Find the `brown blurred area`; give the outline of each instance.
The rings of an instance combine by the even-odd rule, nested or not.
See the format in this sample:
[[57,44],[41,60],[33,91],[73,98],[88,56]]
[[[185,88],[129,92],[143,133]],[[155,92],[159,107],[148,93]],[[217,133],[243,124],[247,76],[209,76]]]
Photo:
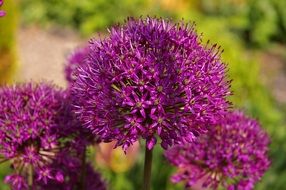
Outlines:
[[42,80],[51,81],[60,86],[65,87],[66,83],[64,76],[64,66],[66,62],[66,58],[68,54],[72,52],[75,48],[81,45],[85,40],[81,39],[76,33],[70,30],[60,30],[60,29],[52,31],[53,30],[48,31],[41,29],[37,27],[23,27],[19,29],[17,38],[18,42],[18,46],[19,58],[20,63],[19,68],[17,72],[17,81],[44,81]]

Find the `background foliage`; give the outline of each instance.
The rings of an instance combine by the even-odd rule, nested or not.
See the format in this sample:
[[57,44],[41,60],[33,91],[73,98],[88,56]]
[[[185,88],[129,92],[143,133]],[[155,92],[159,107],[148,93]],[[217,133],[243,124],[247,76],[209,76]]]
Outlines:
[[[37,25],[44,28],[55,27],[67,27],[78,30],[80,34],[87,37],[97,32],[106,33],[106,28],[121,22],[128,16],[153,15],[172,18],[176,20],[182,19],[196,21],[198,28],[198,33],[204,33],[204,41],[210,39],[212,43],[217,43],[224,48],[223,59],[230,66],[229,78],[233,79],[232,88],[234,95],[231,99],[236,107],[242,109],[252,116],[259,119],[272,138],[270,153],[272,161],[272,167],[266,174],[261,182],[257,185],[256,189],[263,190],[271,189],[278,190],[285,188],[286,180],[286,136],[285,105],[278,105],[271,95],[269,91],[261,82],[260,78],[259,57],[261,50],[271,48],[273,43],[286,44],[286,13],[284,9],[286,5],[286,0],[176,0],[159,0],[155,1],[147,0],[112,0],[108,1],[102,0],[83,0],[79,1],[67,0],[23,0],[20,6],[22,23]],[[107,165],[94,164],[103,172],[112,190],[127,190],[140,189],[142,178],[144,141],[142,147],[134,166],[125,172],[113,170]],[[182,189],[182,186],[170,184],[168,180],[173,169],[169,166],[162,155],[163,152],[159,146],[155,148],[153,168],[153,189],[160,190]],[[89,157],[95,162],[96,150],[91,148]],[[0,167],[0,178],[7,171]],[[5,189],[4,185],[0,184],[0,189]],[[5,43],[0,41],[0,46]],[[12,22],[8,25],[13,27]]]

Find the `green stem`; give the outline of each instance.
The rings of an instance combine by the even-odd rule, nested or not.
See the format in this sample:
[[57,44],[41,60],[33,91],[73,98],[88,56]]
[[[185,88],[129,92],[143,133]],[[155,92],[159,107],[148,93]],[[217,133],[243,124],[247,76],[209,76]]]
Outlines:
[[146,144],[145,154],[144,171],[143,188],[143,190],[150,190],[151,188],[151,178],[152,162],[152,151],[154,150],[149,150]]
[[33,190],[33,179],[34,175],[33,166],[31,165],[29,165],[28,176],[28,182],[29,190]]

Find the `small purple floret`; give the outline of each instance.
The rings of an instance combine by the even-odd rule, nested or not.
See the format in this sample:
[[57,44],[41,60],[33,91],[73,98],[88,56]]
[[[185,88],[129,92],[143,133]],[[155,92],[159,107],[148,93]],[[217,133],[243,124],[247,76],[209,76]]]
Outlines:
[[28,185],[25,178],[22,176],[17,174],[14,174],[6,176],[4,181],[6,182],[4,183],[10,184],[11,188],[14,190],[26,190],[28,189]]

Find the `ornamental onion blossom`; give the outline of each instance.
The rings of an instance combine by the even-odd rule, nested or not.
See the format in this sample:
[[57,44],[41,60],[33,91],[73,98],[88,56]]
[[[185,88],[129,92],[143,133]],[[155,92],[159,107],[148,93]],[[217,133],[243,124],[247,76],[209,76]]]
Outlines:
[[78,48],[68,56],[66,65],[65,66],[65,77],[68,83],[68,87],[74,81],[75,81],[76,74],[75,73],[78,67],[84,64],[84,61],[88,55],[89,51],[89,48],[85,47],[81,48]]
[[229,105],[226,98],[229,94],[229,83],[226,79],[226,65],[220,61],[221,50],[215,45],[202,45],[201,37],[197,35],[193,25],[184,24],[183,22],[174,24],[170,21],[149,18],[137,20],[130,18],[125,25],[111,28],[109,38],[91,41],[88,57],[83,65],[78,68],[76,80],[72,85],[72,94],[75,100],[75,111],[86,127],[89,128],[105,142],[117,141],[117,146],[122,146],[124,150],[140,138],[147,139],[147,148],[152,149],[156,142],[156,136],[160,136],[162,148],[184,141],[189,142],[203,130],[204,123],[212,123],[225,112]]
[[258,122],[245,116],[240,112],[229,113],[219,124],[211,128],[208,133],[197,138],[195,142],[191,144],[177,145],[166,151],[166,158],[174,165],[178,167],[178,172],[172,177],[172,181],[176,183],[181,181],[185,182],[187,188],[192,186],[199,182],[203,182],[202,186],[211,188],[212,189],[218,189],[220,185],[230,190],[248,190],[253,189],[256,182],[263,176],[264,172],[268,169],[270,162],[267,156],[269,141],[269,137],[261,128]]
[[[0,11],[0,17],[2,17],[6,15],[5,11],[1,10]],[[3,0],[0,0],[0,8],[3,4]]]
[[19,185],[13,184],[22,184],[22,177],[28,178],[32,177],[40,181],[46,182],[50,180],[62,181],[60,168],[52,167],[52,163],[65,145],[63,143],[63,138],[70,136],[69,128],[75,128],[67,121],[73,121],[71,114],[67,115],[65,105],[66,104],[65,93],[61,90],[52,85],[41,83],[38,84],[32,83],[20,84],[9,87],[2,87],[0,90],[0,163],[10,160],[14,173],[5,180],[10,183],[14,189],[26,189]]

